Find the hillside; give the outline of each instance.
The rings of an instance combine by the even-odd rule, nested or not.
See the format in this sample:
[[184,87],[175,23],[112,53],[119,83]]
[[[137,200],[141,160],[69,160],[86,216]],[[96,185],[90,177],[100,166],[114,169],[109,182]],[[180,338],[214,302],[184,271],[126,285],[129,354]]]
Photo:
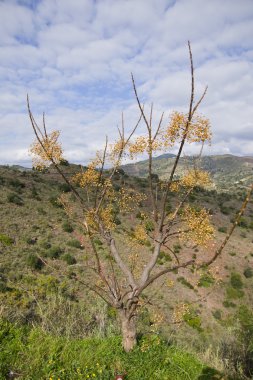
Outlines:
[[[252,182],[253,174],[253,157],[239,157],[227,154],[225,155],[203,156],[198,163],[198,166],[204,170],[208,171],[211,175],[215,188],[218,192],[236,191],[244,188]],[[163,154],[163,155],[156,157],[153,162],[154,173],[158,175],[160,179],[167,179],[175,160],[175,156],[170,154]],[[124,165],[123,168],[127,174],[143,178],[148,176],[148,161],[144,160],[136,163]],[[176,174],[180,177],[184,172],[186,167],[193,167],[196,160],[192,157],[187,157],[187,156],[180,159]]]
[[[58,199],[62,192],[68,192],[69,188],[60,180],[54,169],[44,174],[32,171],[23,171],[18,168],[0,167],[0,228],[0,292],[1,316],[18,323],[37,325],[52,334],[78,338],[97,333],[106,334],[118,331],[114,312],[75,281],[75,273],[85,278],[86,248],[82,244],[82,239],[78,225],[68,219]],[[181,269],[179,274],[175,273],[169,276],[170,282],[160,281],[146,292],[147,304],[140,317],[139,328],[142,334],[147,334],[154,322],[154,310],[163,316],[159,334],[193,350],[206,351],[211,344],[216,345],[222,340],[228,347],[235,337],[228,336],[227,329],[242,306],[252,308],[253,304],[252,292],[253,284],[253,202],[252,199],[246,212],[222,256],[217,262],[212,272],[194,273]],[[189,202],[193,205],[203,204],[210,212],[216,231],[215,246],[224,239],[225,233],[241,203],[243,191],[239,190],[234,194],[196,189],[191,196]],[[231,173],[230,163],[235,161],[234,168],[252,168],[250,159],[238,159],[222,156],[222,158],[208,158],[202,162],[212,168],[214,176],[222,171],[225,180],[226,173]],[[121,185],[143,191],[148,192],[147,179],[127,175],[122,172],[114,177],[115,190]],[[189,312],[180,328],[171,322],[174,307],[185,303],[189,304]],[[168,265],[174,258],[165,250],[159,259],[159,266]],[[200,257],[206,257],[214,247],[209,246],[201,249],[196,248],[194,254]],[[140,217],[136,214],[125,220],[118,221],[120,228],[130,227],[135,218]],[[187,250],[187,246],[175,239],[174,248],[178,255]],[[77,168],[74,164],[64,167],[64,171],[67,176],[73,175]],[[166,161],[174,159],[164,157],[154,161],[158,168],[164,167]],[[140,256],[144,266],[147,248]],[[175,203],[175,196],[171,193],[170,206]]]

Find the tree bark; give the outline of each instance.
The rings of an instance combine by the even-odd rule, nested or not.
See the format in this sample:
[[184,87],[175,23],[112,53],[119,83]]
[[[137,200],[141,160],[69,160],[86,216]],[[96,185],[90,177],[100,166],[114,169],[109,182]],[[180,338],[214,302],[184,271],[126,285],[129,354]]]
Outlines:
[[126,352],[130,352],[135,346],[137,344],[136,333],[136,321],[135,317],[128,316],[126,312],[125,311],[121,311],[120,313],[121,325],[122,337],[122,341],[123,347]]

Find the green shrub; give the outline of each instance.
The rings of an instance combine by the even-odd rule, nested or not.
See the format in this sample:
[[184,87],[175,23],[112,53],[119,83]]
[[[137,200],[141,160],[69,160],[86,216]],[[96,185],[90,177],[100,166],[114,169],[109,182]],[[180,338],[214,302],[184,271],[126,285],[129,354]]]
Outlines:
[[177,243],[173,245],[174,252],[176,253],[180,253],[181,248],[182,248],[180,244],[178,243]]
[[60,160],[60,165],[63,166],[69,166],[70,165],[68,161],[69,160],[63,159]]
[[76,261],[75,257],[70,254],[66,254],[63,256],[63,260],[69,265],[77,264],[75,263],[78,261]]
[[42,241],[40,244],[41,247],[45,249],[50,249],[51,247],[51,243],[47,241]]
[[39,196],[39,194],[36,188],[33,186],[31,192],[31,196],[32,198],[40,201],[41,199]]
[[204,330],[201,327],[201,318],[192,311],[189,311],[191,312],[185,314],[184,317],[183,316],[185,322],[191,327],[195,329],[199,332],[201,332]]
[[247,228],[248,226],[247,220],[243,217],[241,217],[238,223],[238,227],[239,226],[243,228]]
[[237,289],[231,286],[226,289],[227,297],[229,300],[234,299],[239,299],[243,297],[244,296],[244,292],[240,289]]
[[181,283],[183,285],[191,289],[195,289],[194,288],[184,277],[181,276],[177,278],[177,281]]
[[61,202],[60,202],[58,197],[57,196],[53,196],[51,197],[50,197],[49,201],[54,207],[59,208],[63,208],[63,206]]
[[245,274],[243,275],[247,278],[249,278],[253,277],[253,269],[249,267],[245,269],[243,273]]
[[116,225],[120,225],[121,224],[121,220],[116,216],[114,216],[114,220],[113,220]]
[[115,191],[118,191],[116,192],[120,191],[121,187],[120,185],[116,184],[113,185]]
[[35,238],[27,238],[26,241],[27,244],[32,245],[36,244],[37,240],[36,236]]
[[210,274],[211,273],[204,273],[206,274],[202,274],[198,282],[198,286],[201,287],[207,287],[205,288],[209,287],[214,284],[215,280],[214,279]]
[[162,265],[166,262],[172,261],[172,259],[169,253],[162,251],[160,251],[157,262],[158,262],[158,264]]
[[40,258],[33,254],[30,254],[27,259],[27,265],[33,269],[37,270],[41,270],[44,265],[43,261]]
[[24,188],[25,186],[25,184],[18,179],[10,179],[9,181],[9,185],[14,188],[18,190],[20,190]]
[[222,314],[221,310],[218,309],[216,310],[212,313],[214,318],[218,320],[221,320],[222,318]]
[[236,304],[231,301],[227,300],[226,299],[223,303],[223,306],[227,308],[231,308],[229,307],[233,308],[236,307]]
[[23,199],[17,194],[15,193],[9,193],[7,196],[7,198],[8,202],[13,203],[17,205],[22,206],[24,203]]
[[99,238],[94,238],[93,243],[94,241],[94,245],[95,244],[98,246],[102,246],[103,244]]
[[14,242],[14,240],[10,237],[9,236],[4,234],[0,234],[0,241],[3,245],[7,246],[11,246]]
[[75,239],[71,239],[73,240],[69,240],[67,243],[68,246],[73,247],[78,249],[82,249],[83,248],[79,240]]
[[62,248],[58,246],[54,246],[52,247],[47,251],[46,256],[53,259],[59,258],[59,257],[63,252]]
[[220,211],[225,215],[229,215],[231,211],[230,208],[229,208],[225,206],[220,206]]
[[232,274],[231,272],[230,282],[233,288],[236,289],[242,289],[243,287],[243,283],[241,277],[242,276],[238,273],[233,272]]
[[145,227],[148,232],[150,232],[154,231],[154,223],[150,220],[149,220],[145,222]]
[[218,231],[223,233],[227,233],[227,227],[220,227],[219,226]]
[[74,229],[73,228],[69,221],[65,221],[65,223],[64,221],[62,225],[63,231],[70,233],[73,232]]
[[66,193],[71,191],[71,189],[70,185],[69,185],[66,183],[61,183],[63,184],[59,184],[59,190],[62,192]]

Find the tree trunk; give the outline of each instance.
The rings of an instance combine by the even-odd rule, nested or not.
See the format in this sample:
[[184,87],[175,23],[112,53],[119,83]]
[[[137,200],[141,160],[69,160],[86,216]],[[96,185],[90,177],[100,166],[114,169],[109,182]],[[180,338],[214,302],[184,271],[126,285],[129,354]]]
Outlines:
[[121,311],[120,314],[121,323],[122,341],[124,350],[127,352],[131,351],[135,346],[137,342],[136,335],[136,322],[135,317],[130,317],[123,311]]

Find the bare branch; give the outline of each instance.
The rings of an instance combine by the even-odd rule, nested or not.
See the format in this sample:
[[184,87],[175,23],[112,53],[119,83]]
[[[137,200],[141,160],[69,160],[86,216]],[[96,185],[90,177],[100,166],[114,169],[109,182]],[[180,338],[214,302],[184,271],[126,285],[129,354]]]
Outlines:
[[241,216],[242,216],[251,197],[253,193],[253,182],[246,196],[239,212],[234,222],[228,232],[224,240],[220,246],[216,251],[211,259],[205,262],[198,265],[198,269],[199,268],[211,265],[221,254],[226,245],[230,238],[234,230],[238,224],[240,220]]
[[[34,118],[30,108],[29,99],[28,94],[27,97],[27,103],[28,111],[31,123],[36,137],[39,143],[46,154],[47,154],[47,151],[44,145],[42,140],[43,139],[43,135]],[[80,196],[79,192],[75,189],[64,173],[59,167],[58,165],[52,157],[48,157],[58,172],[62,177],[64,180],[68,185],[75,196],[80,202],[82,205],[85,210],[85,204],[84,199]],[[42,137],[42,139],[41,139],[38,134],[38,130]],[[45,129],[46,131],[46,128],[45,124],[43,124]]]
[[154,275],[147,279],[147,281],[139,287],[136,294],[137,296],[141,294],[143,290],[160,277],[163,276],[163,275],[181,268],[185,268],[193,264],[194,264],[195,260],[191,260],[186,262],[170,268],[166,268],[163,270]]
[[130,286],[131,284],[132,289],[136,289],[137,288],[137,284],[136,284],[133,276],[130,270],[126,264],[127,263],[124,263],[120,255],[116,246],[115,242],[116,241],[112,238],[109,239],[110,249],[112,254],[119,267],[128,279],[129,283]]

